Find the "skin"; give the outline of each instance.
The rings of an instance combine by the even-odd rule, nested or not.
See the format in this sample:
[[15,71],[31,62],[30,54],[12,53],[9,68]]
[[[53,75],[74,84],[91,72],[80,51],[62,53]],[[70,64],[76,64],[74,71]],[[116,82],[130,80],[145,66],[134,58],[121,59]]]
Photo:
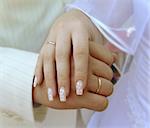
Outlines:
[[[109,96],[112,94],[113,90],[113,85],[110,81],[112,78],[113,74],[111,69],[109,65],[107,64],[111,64],[110,65],[114,62],[112,61],[114,57],[109,50],[108,50],[102,45],[94,42],[90,42],[89,45],[89,53],[90,53],[88,57],[89,59],[88,72],[87,79],[88,79],[87,83],[87,87],[85,91],[84,90],[84,95],[80,96],[77,96],[75,93],[74,83],[75,79],[74,70],[74,62],[72,57],[71,62],[71,85],[72,87],[70,91],[70,95],[68,97],[66,102],[60,102],[59,97],[60,96],[56,95],[53,101],[49,102],[47,96],[47,89],[45,79],[40,86],[35,86],[37,87],[33,88],[33,100],[35,103],[39,103],[45,105],[45,106],[57,109],[74,109],[85,108],[97,111],[102,111],[106,109],[108,105],[108,101],[107,96]],[[100,77],[102,81],[101,91],[97,94],[95,93],[98,85],[98,77]]]
[[[71,86],[75,89],[78,80],[82,80],[83,88],[84,89],[86,89],[87,84],[88,80],[89,54],[90,54],[89,42],[94,41],[92,42],[99,43],[103,43],[103,39],[101,34],[99,32],[95,26],[86,15],[85,15],[80,11],[76,10],[72,10],[64,14],[58,18],[51,28],[47,38],[42,48],[38,59],[37,66],[35,72],[35,77],[36,75],[38,85],[39,85],[44,81],[47,88],[51,88],[53,92],[53,96],[56,97],[59,90],[62,86],[65,88],[65,92],[67,97],[68,97],[70,92],[71,78],[70,76],[71,72],[70,67],[71,69],[71,56],[73,57],[74,65],[74,82]],[[99,59],[103,61],[103,63],[108,64],[106,65],[111,65],[114,60],[115,59],[111,57],[105,58],[104,59],[103,54],[110,54],[109,56],[111,56],[110,52],[106,53],[103,53]],[[48,41],[52,41],[56,43],[56,45],[47,44]],[[104,79],[110,80],[111,77],[107,76],[107,74],[106,73]],[[102,72],[100,71],[100,69],[96,71]]]

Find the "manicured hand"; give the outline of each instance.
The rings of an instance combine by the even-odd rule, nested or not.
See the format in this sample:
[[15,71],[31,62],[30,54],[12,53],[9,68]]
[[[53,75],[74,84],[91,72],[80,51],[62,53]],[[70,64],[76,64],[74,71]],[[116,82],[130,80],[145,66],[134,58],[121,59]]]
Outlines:
[[41,86],[36,86],[38,87],[33,88],[33,100],[35,103],[39,103],[55,109],[72,109],[85,108],[97,111],[102,111],[107,107],[108,103],[108,101],[107,96],[111,95],[113,91],[113,85],[111,82],[112,76],[113,78],[113,73],[110,67],[110,66],[113,62],[114,58],[111,52],[105,48],[104,47],[104,46],[94,42],[90,42],[89,45],[89,51],[90,55],[88,56],[89,60],[87,80],[87,87],[84,92],[83,96],[77,96],[75,92],[74,83],[75,79],[74,70],[74,66],[73,57],[71,60],[71,86],[72,86],[69,97],[65,103],[60,102],[59,99],[59,95],[55,96],[53,101],[49,102],[48,97],[49,97],[47,93],[46,81],[43,82]]
[[[71,82],[71,56],[73,57],[74,65],[74,83],[73,85],[76,91],[76,95],[83,95],[84,90],[86,87],[87,83],[89,55],[89,42],[92,41],[102,43],[102,36],[87,16],[85,15],[80,11],[76,10],[72,10],[58,18],[51,28],[47,38],[41,50],[37,64],[35,76],[35,85],[37,84],[41,84],[44,79],[47,90],[48,95],[49,93],[49,101],[52,101],[55,96],[56,96],[58,91],[59,95],[60,101],[64,102],[69,95]],[[102,58],[101,60],[107,64],[111,64],[106,61]]]

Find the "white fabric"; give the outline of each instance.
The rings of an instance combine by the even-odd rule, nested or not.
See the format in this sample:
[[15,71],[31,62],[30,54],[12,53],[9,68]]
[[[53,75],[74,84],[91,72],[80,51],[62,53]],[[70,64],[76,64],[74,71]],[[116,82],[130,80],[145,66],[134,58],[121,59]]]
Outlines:
[[0,111],[4,113],[16,113],[12,118],[17,117],[15,116],[21,117],[29,121],[34,121],[32,109],[32,88],[31,88],[34,70],[36,62],[37,56],[37,55],[23,51],[19,51],[14,49],[6,48],[0,48],[0,54],[1,52],[0,59]]
[[150,84],[150,24],[150,1],[148,0],[88,0],[78,0],[78,1],[70,5],[69,4],[69,8],[75,8],[79,9],[83,12],[89,16],[94,23],[98,24],[100,31],[102,31],[109,37],[108,40],[111,38],[111,43],[120,49],[128,54],[132,54],[134,58],[133,59],[130,67],[128,73],[124,74],[118,83],[115,87],[115,91],[110,99],[110,104],[108,108],[105,112],[101,113],[96,112],[91,119],[89,123],[88,128],[150,128]]
[[[54,0],[18,0],[0,0],[0,128],[34,128],[34,121],[32,103],[32,81],[35,67],[37,58],[37,54],[33,52],[39,52],[40,47],[41,47],[51,25],[59,14],[63,13],[65,4],[72,0]],[[70,128],[75,128],[76,122],[76,111],[72,110],[68,111],[64,110],[59,111],[57,110],[48,109],[47,116],[46,113],[45,108],[42,107],[35,109],[35,119],[39,121],[35,127],[47,128],[52,127],[57,128],[61,127]],[[45,117],[44,122],[42,119]]]
[[38,0],[12,0],[14,1],[6,0],[0,0],[0,46],[10,47],[34,52],[38,52],[40,49],[48,33],[50,27],[54,21],[64,10],[65,3],[67,3],[72,0],[61,0],[63,1],[55,0],[56,1],[50,0],[42,0],[44,1]]

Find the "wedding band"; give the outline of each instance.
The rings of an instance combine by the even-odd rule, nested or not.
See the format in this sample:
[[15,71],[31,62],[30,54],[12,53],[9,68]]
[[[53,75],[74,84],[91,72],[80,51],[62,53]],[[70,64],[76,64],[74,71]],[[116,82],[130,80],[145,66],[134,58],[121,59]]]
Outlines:
[[48,44],[56,45],[56,43],[52,41],[48,41]]
[[102,82],[100,78],[98,76],[98,86],[96,90],[96,93],[100,93],[101,88],[102,86]]

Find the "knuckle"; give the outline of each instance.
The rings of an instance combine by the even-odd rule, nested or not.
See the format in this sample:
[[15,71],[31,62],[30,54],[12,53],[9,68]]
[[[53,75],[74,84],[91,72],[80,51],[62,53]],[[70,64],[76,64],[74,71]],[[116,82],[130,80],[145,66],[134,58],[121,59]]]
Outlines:
[[49,77],[48,78],[51,83],[53,83],[55,80],[53,75],[49,75]]
[[58,61],[62,60],[61,61],[65,58],[65,55],[63,54],[60,53],[62,52],[58,52],[57,54],[56,52],[56,61],[60,60]]
[[110,92],[108,96],[111,96],[113,94],[114,88],[112,87]]
[[108,63],[110,64],[108,65],[112,65],[114,61],[113,57],[111,56]]
[[44,60],[49,60],[53,58],[54,58],[54,53],[49,52],[45,52],[43,56],[44,56]]
[[59,24],[58,22],[57,26],[59,29],[65,28],[65,23],[61,21],[59,21]]
[[77,48],[79,49],[75,51],[75,56],[79,58],[81,57],[81,58],[87,55],[87,54],[83,49],[79,48]]
[[61,50],[58,52],[56,52],[56,60],[61,60],[61,61],[65,59],[65,58],[69,58],[69,54],[65,53],[67,52],[62,52]]
[[109,86],[108,96],[112,95],[113,93],[114,87],[113,89],[113,85],[110,81],[109,85],[110,87]]
[[109,81],[108,80],[109,83],[109,85],[112,89],[113,87],[113,83]]
[[108,71],[107,76],[108,74],[108,79],[111,80],[112,80],[113,76],[113,72],[111,68],[109,68]]
[[67,76],[62,73],[60,73],[59,72],[58,77],[59,84],[66,84],[67,82]]
[[107,60],[109,65],[112,65],[114,62],[114,58],[112,54],[113,53],[110,53],[108,58],[110,59]]
[[77,77],[81,79],[85,79],[87,75],[88,74],[86,69],[84,69],[76,68],[75,73],[75,77]]

